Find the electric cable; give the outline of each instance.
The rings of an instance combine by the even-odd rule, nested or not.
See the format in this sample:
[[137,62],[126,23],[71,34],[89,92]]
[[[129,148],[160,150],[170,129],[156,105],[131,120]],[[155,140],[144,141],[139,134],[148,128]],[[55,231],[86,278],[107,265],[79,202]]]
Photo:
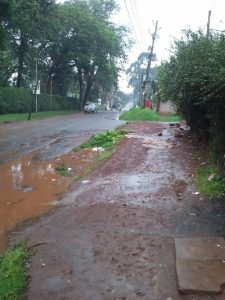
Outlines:
[[127,5],[126,0],[124,0],[124,2],[127,12],[130,22],[132,28],[137,40],[139,44],[140,46],[141,44],[139,38],[136,31],[133,23],[132,20],[129,10]]
[[137,28],[139,32],[140,37],[142,45],[144,45],[143,38],[144,36],[142,28],[138,14],[137,10],[135,9],[134,4],[132,1],[133,0],[130,0],[130,4],[134,17],[134,18],[136,22]]

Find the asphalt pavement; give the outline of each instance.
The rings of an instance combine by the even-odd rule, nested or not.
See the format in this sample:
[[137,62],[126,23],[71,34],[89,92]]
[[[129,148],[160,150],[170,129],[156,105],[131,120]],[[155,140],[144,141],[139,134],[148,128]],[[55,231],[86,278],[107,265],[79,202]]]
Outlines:
[[93,135],[101,131],[111,130],[120,125],[123,124],[123,121],[119,121],[119,112],[103,111],[95,114],[87,114],[79,113],[67,116],[60,116],[46,119],[27,122],[23,122],[3,124],[0,125],[0,163],[8,162],[36,150],[37,154],[36,158],[40,160],[52,159],[71,151],[73,148],[78,146],[87,140]]

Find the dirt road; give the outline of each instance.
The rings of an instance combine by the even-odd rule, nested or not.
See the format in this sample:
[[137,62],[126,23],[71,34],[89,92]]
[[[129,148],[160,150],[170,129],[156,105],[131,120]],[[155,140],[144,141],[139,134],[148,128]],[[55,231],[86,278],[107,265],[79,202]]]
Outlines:
[[30,280],[27,298],[31,300],[47,299],[90,300],[126,299],[167,300],[176,300],[225,299],[225,294],[216,295],[202,294],[180,294],[177,290],[174,239],[178,237],[194,237],[223,236],[225,227],[224,221],[225,207],[221,201],[210,201],[197,194],[192,182],[192,175],[196,167],[203,162],[203,158],[199,156],[197,147],[193,146],[189,136],[181,137],[174,139],[169,136],[168,125],[162,136],[157,136],[166,126],[160,123],[129,123],[130,134],[123,142],[119,151],[106,163],[100,168],[81,181],[75,183],[60,202],[58,207],[52,213],[22,227],[12,234],[11,239],[27,239],[34,252],[29,268]]

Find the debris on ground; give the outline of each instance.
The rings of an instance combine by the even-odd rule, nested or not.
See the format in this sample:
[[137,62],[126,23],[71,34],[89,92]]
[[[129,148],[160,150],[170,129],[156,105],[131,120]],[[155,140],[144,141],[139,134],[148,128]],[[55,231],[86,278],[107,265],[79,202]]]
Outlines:
[[[103,300],[114,299],[173,300],[224,300],[224,293],[212,295],[203,289],[196,295],[191,288],[185,295],[178,291],[183,286],[187,290],[181,278],[177,286],[177,274],[187,274],[195,285],[198,283],[197,275],[203,259],[209,261],[205,272],[208,279],[212,273],[210,284],[217,274],[215,256],[211,256],[206,246],[197,252],[199,261],[180,255],[176,244],[176,258],[174,240],[179,238],[224,236],[225,228],[224,220],[225,206],[221,201],[195,201],[197,197],[190,174],[195,174],[196,162],[196,154],[189,136],[185,135],[182,140],[171,135],[157,136],[158,132],[164,132],[165,125],[147,122],[133,122],[126,125],[131,133],[121,142],[119,150],[104,164],[81,180],[74,183],[58,203],[59,207],[51,213],[23,226],[10,236],[12,240],[22,239],[33,245],[44,238],[47,243],[44,247],[37,247],[31,259],[32,265],[29,269],[29,285],[26,296],[27,300],[40,299],[56,300],[93,299]],[[215,246],[225,244],[219,239],[214,245],[218,255],[220,272],[225,266],[224,248]],[[192,245],[196,249],[196,244],[189,240],[184,244],[185,255],[192,255]],[[44,258],[44,272],[40,262]],[[224,284],[223,279],[215,283]],[[186,269],[181,265],[184,260]],[[206,281],[198,281],[206,285]],[[194,267],[197,271],[193,275]]]

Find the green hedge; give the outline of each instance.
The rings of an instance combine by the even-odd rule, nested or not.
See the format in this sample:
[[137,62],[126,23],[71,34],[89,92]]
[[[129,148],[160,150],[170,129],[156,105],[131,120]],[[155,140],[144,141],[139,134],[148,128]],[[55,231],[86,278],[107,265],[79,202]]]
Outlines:
[[[32,103],[32,98],[33,96],[31,90],[22,88],[4,87],[0,87],[0,114],[19,113],[25,113],[29,111],[30,104],[32,106],[32,110],[35,111],[35,103]],[[46,111],[53,110],[51,111],[64,110],[70,110],[79,109],[79,102],[75,98],[58,96],[59,95],[52,95],[52,97],[47,94],[41,94],[37,95],[38,103],[38,111]]]

